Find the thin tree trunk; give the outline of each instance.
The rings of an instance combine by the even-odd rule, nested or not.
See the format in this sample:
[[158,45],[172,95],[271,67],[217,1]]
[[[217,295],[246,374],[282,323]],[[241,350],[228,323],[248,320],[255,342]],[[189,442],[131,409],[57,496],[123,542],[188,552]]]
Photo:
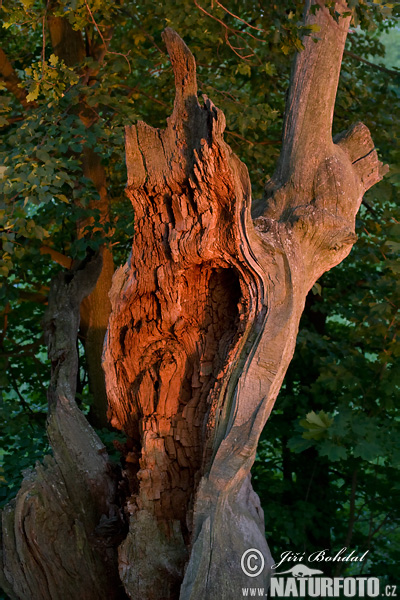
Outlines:
[[[104,427],[108,426],[107,415],[107,399],[104,376],[101,366],[101,359],[104,340],[111,308],[108,296],[114,271],[112,251],[106,247],[102,249],[103,267],[94,290],[83,302],[81,308],[81,316],[80,333],[84,344],[90,391],[93,399],[90,414],[90,420],[95,426]],[[74,30],[66,18],[50,16],[48,20],[51,40],[55,54],[64,61],[66,65],[74,67],[81,64],[86,55],[84,40],[81,32]],[[98,209],[100,213],[100,227],[110,223],[110,205],[107,189],[106,173],[100,157],[91,147],[84,147],[81,157],[83,173],[94,185],[99,195],[99,200],[92,200],[88,209]],[[80,118],[87,128],[93,123],[93,110],[89,110],[83,101],[77,107]],[[85,227],[90,223],[90,219],[78,224],[77,234],[79,238],[83,237]],[[105,51],[103,47],[96,47],[93,51],[97,60],[101,61]],[[91,76],[96,76],[92,71]]]

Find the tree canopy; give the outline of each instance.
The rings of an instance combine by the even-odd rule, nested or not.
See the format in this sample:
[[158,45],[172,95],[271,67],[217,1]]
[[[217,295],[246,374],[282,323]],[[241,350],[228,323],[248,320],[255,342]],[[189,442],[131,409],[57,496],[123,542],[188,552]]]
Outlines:
[[[173,75],[161,34],[167,25],[179,32],[196,56],[200,93],[210,95],[227,116],[226,139],[250,171],[256,205],[280,152],[283,112],[293,53],[302,49],[302,35],[310,35],[318,45],[318,31],[302,27],[303,2],[258,3],[253,1],[205,4],[199,1],[172,3],[96,0],[21,1],[5,0],[2,4],[0,150],[1,321],[0,374],[3,389],[2,422],[2,501],[7,502],[19,489],[22,469],[30,468],[49,451],[45,431],[47,385],[50,377],[41,325],[51,280],[57,272],[101,248],[109,258],[109,273],[127,259],[135,229],[135,217],[125,194],[124,127],[140,120],[162,127],[173,103]],[[398,326],[400,222],[399,206],[400,62],[397,44],[399,7],[394,3],[349,1],[353,19],[344,57],[335,112],[334,129],[337,134],[359,119],[370,129],[382,160],[391,167],[388,176],[366,194],[357,221],[358,242],[342,265],[322,277],[308,296],[294,359],[272,415],[265,428],[253,474],[265,511],[267,535],[274,555],[291,546],[299,550],[346,546],[370,552],[365,571],[393,580],[400,555],[398,470],[400,461],[398,396],[400,383]],[[98,396],[88,381],[88,350],[84,329],[79,344],[80,363],[78,393],[82,408],[101,428],[103,406],[95,406]],[[124,441],[120,433],[103,428],[100,434],[112,449],[112,440]],[[93,314],[89,306],[86,332],[91,326]],[[334,2],[325,2],[334,13]]]

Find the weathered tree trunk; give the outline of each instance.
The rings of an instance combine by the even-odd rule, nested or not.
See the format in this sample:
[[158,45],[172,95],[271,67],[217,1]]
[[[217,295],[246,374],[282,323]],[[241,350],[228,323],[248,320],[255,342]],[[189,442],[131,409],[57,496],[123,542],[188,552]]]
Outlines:
[[26,475],[16,499],[2,512],[2,526],[0,583],[10,597],[22,600],[62,600],[77,598],[96,600],[100,598],[121,599],[126,598],[118,578],[116,544],[120,541],[117,534],[124,529],[118,506],[117,479],[109,463],[105,448],[77,406],[75,400],[76,373],[78,368],[76,341],[80,319],[79,312],[81,300],[91,292],[102,269],[102,260],[99,256],[70,273],[62,274],[54,281],[49,297],[49,304],[44,323],[52,369],[52,376],[48,395],[49,405],[47,429],[54,457],[47,456],[43,465],[37,465],[34,471]]
[[[378,181],[383,172],[367,128],[359,123],[333,141],[331,133],[334,102],[349,18],[334,21],[323,7],[314,16],[307,14],[307,23],[321,25],[318,44],[305,38],[305,50],[296,57],[288,101],[280,163],[251,219],[251,193],[247,170],[223,140],[224,116],[207,98],[198,103],[194,57],[176,33],[167,29],[164,35],[175,75],[176,93],[174,111],[163,131],[142,124],[126,129],[128,191],[135,213],[136,233],[129,262],[115,273],[111,293],[112,309],[105,346],[104,359],[111,425],[126,432],[125,475],[130,488],[124,512],[129,516],[129,532],[119,547],[119,575],[129,598],[144,600],[232,600],[248,585],[266,587],[272,560],[265,540],[262,510],[249,480],[260,433],[271,411],[294,350],[297,331],[307,292],[322,274],[345,258],[355,240],[355,216],[365,190]],[[77,329],[77,303],[82,296],[79,271],[71,283],[60,280],[57,294],[62,305],[47,319],[55,333],[70,319],[74,324],[67,346],[57,335],[50,348],[55,365],[50,398],[49,430],[55,457],[48,468],[38,467],[36,475],[25,480],[14,507],[8,507],[3,516],[4,582],[12,597],[23,599],[69,598],[73,580],[81,598],[113,598],[110,590],[115,579],[115,536],[109,543],[110,560],[105,567],[98,555],[98,538],[93,532],[121,527],[113,479],[109,476],[103,448],[75,406],[73,382],[77,366],[71,343]],[[251,547],[261,552],[266,564],[257,576],[249,579],[241,569],[241,555]],[[55,534],[58,517],[62,523],[60,532]]]
[[[364,191],[381,178],[380,166],[368,130],[360,123],[333,143],[332,136],[333,109],[349,17],[334,21],[325,8],[307,20],[321,26],[318,43],[305,39],[305,49],[296,58],[286,114],[281,158],[273,179],[267,184],[265,199],[256,206],[254,223],[250,216],[250,184],[246,168],[223,141],[224,115],[205,97],[203,107],[198,104],[194,58],[180,38],[169,29],[164,36],[175,74],[176,91],[175,106],[165,130],[156,130],[142,123],[126,130],[126,150],[128,173],[127,192],[133,204],[137,228],[129,262],[116,273],[111,294],[112,306],[104,363],[112,424],[129,435],[126,457],[131,496],[129,501],[130,531],[120,548],[120,574],[130,598],[174,598],[180,586],[180,600],[235,598],[243,585],[266,585],[271,558],[265,541],[262,510],[250,484],[250,474],[260,433],[270,413],[292,355],[306,295],[317,279],[347,256],[355,239],[355,219]],[[267,564],[259,576],[250,580],[240,569],[241,556],[249,547],[261,550]]]

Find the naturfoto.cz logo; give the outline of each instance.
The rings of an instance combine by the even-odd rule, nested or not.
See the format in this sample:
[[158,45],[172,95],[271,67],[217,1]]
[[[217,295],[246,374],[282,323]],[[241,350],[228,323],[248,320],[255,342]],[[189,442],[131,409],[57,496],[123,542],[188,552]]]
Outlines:
[[[277,573],[271,578],[270,589],[270,597],[284,598],[299,597],[305,596],[321,598],[330,597],[338,597],[342,596],[351,598],[376,597],[380,595],[380,583],[378,578],[374,577],[337,577],[333,578],[314,575],[315,569],[308,569],[303,564],[303,574],[297,574],[296,567],[301,565],[297,565],[285,573],[290,573],[294,576],[283,577]],[[322,573],[322,571],[317,571],[317,573]]]
[[[354,555],[354,551],[348,552],[347,548],[343,548],[334,555],[329,555],[327,550],[316,552],[305,558],[304,553],[295,553],[288,551],[282,553],[280,561],[271,567],[273,573],[270,581],[269,594],[265,588],[242,588],[242,597],[260,597],[281,598],[304,597],[316,598],[335,597],[355,598],[397,597],[396,585],[386,585],[381,589],[379,578],[364,576],[330,577],[324,576],[323,571],[318,568],[311,568],[300,562],[305,559],[309,562],[363,562],[368,552],[364,553],[361,557]],[[261,552],[254,547],[244,552],[241,559],[241,567],[244,574],[252,578],[261,575],[265,566],[265,561]],[[298,563],[285,570],[276,571],[285,561]]]

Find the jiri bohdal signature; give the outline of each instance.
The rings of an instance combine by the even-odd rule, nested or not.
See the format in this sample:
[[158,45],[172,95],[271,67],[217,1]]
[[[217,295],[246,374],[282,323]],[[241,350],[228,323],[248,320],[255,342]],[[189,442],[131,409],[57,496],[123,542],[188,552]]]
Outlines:
[[279,562],[275,563],[272,567],[272,569],[276,569],[286,562],[300,562],[304,560],[308,562],[360,562],[364,561],[369,551],[368,549],[363,555],[359,556],[355,555],[355,550],[349,551],[345,546],[334,555],[330,554],[328,549],[320,550],[312,553],[307,556],[305,553],[294,552],[289,550],[281,553]]

